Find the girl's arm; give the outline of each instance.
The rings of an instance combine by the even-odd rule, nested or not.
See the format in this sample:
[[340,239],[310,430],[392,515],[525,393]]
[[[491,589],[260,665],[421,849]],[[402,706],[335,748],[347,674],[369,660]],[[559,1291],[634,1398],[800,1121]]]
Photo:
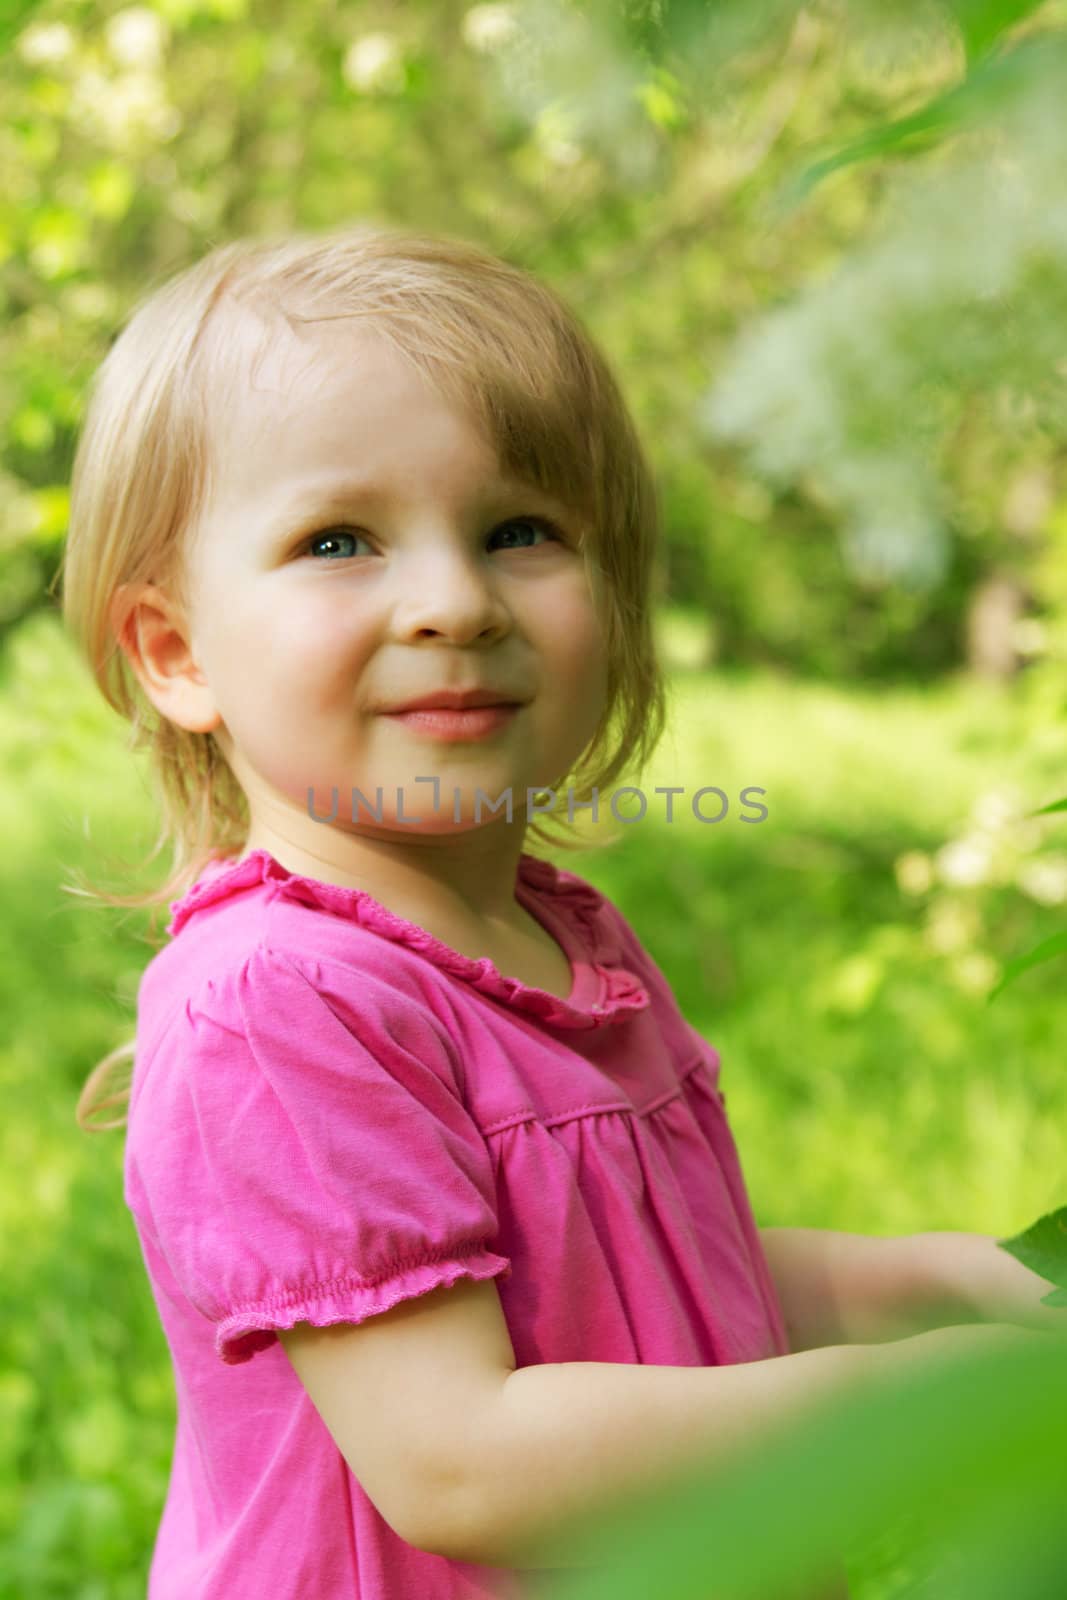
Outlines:
[[[459,1561],[540,1569],[597,1563],[597,1557],[573,1548],[574,1525],[697,1464],[728,1466],[733,1454],[846,1388],[943,1351],[977,1349],[1009,1333],[1015,1342],[1038,1336],[1000,1328],[944,1328],[895,1343],[835,1346],[734,1365],[706,1367],[573,1362],[518,1367],[495,1282],[462,1278],[351,1324],[313,1327],[304,1322],[278,1332],[291,1364],[353,1473],[393,1530],[416,1547]],[[839,1583],[819,1600],[847,1595]]]
[[793,1352],[835,1345],[891,1342],[939,1327],[984,1321],[1017,1324],[1040,1331],[1067,1331],[1067,1312],[1039,1305],[1053,1286],[996,1245],[994,1236],[948,1231],[884,1237],[802,1228],[775,1227],[758,1230],[777,1289]]
[[[666,1484],[677,1473],[701,1466],[728,1468],[733,1455],[856,1387],[953,1358],[1006,1347],[1025,1355],[1025,1342],[1039,1335],[997,1325],[973,1328],[939,1328],[914,1338],[881,1344],[835,1346],[728,1366],[682,1367],[584,1362],[532,1365],[512,1371],[468,1417],[468,1479],[465,1498],[456,1497],[438,1552],[459,1560],[496,1566],[540,1569],[595,1564],[599,1558],[573,1546],[586,1521]],[[848,1594],[837,1573],[829,1574],[818,1600],[845,1600]]]

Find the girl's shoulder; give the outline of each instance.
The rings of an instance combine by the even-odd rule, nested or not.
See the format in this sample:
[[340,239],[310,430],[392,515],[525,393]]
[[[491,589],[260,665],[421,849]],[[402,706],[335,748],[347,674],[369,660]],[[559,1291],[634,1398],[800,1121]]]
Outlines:
[[246,1038],[265,1015],[292,1020],[299,1012],[307,1026],[313,1021],[320,1032],[331,1019],[365,1036],[387,1032],[397,1015],[419,1013],[432,1018],[430,995],[403,964],[389,960],[376,939],[350,931],[342,949],[293,938],[290,931],[265,927],[253,938],[218,943],[209,939],[172,942],[151,959],[142,976],[137,997],[138,1048],[146,1050],[179,1033],[195,1033],[209,1027]]
[[340,1113],[354,1072],[362,1069],[386,1095],[417,1080],[420,1100],[456,1103],[463,1095],[463,1068],[453,1040],[428,999],[395,964],[391,971],[373,948],[363,961],[272,942],[265,936],[250,945],[214,952],[211,964],[177,951],[177,941],[159,954],[144,975],[139,993],[129,1119],[132,1141],[140,1147],[162,1121],[215,1122],[223,1105],[236,1109],[265,1098],[287,1105],[313,1094],[324,1116]]
[[142,1061],[163,1051],[188,1061],[226,1035],[232,1039],[231,1054],[240,1055],[240,1045],[262,1032],[266,1018],[275,1018],[275,1031],[321,1036],[338,1025],[370,1042],[395,1033],[400,1016],[408,1028],[421,1020],[424,1032],[434,1021],[428,987],[414,966],[397,959],[369,921],[336,915],[338,907],[318,903],[264,869],[262,861],[213,863],[184,897],[171,905],[170,940],[150,959],[142,975],[137,996],[137,1055]]
[[338,888],[288,871],[264,850],[256,850],[241,861],[224,858],[212,860],[185,894],[170,904],[169,940],[146,966],[138,1003],[156,1006],[191,996],[201,988],[225,989],[253,982],[262,990],[286,979],[292,966],[311,974],[324,963],[348,964],[355,972],[397,976],[396,964],[383,959],[379,934],[389,913],[361,891]]

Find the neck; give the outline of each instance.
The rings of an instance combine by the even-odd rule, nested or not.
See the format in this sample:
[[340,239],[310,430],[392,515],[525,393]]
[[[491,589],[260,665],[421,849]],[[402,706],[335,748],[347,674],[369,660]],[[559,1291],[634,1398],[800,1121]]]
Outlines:
[[495,822],[461,832],[413,837],[411,830],[355,830],[301,819],[254,816],[242,857],[263,848],[288,871],[338,886],[364,889],[400,915],[407,916],[406,906],[418,910],[418,915],[408,918],[425,926],[428,918],[460,917],[470,924],[515,924],[520,915],[514,892],[527,825]]

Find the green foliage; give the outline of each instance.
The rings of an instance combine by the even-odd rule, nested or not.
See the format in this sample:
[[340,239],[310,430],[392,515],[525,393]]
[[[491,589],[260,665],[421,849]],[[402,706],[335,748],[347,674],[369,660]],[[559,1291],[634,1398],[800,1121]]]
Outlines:
[[[91,0],[84,6],[7,7],[10,47],[0,67],[5,195],[0,201],[0,633],[47,600],[65,524],[67,482],[88,379],[137,296],[226,236],[372,216],[468,236],[534,268],[570,298],[618,367],[662,481],[668,535],[663,564],[666,595],[711,617],[722,662],[772,662],[815,675],[926,676],[952,669],[966,653],[966,622],[988,573],[1004,569],[1024,587],[1038,616],[1065,615],[1063,563],[1047,543],[1067,495],[1051,433],[1064,414],[1056,335],[1065,311],[1058,196],[1063,5],[831,3],[657,0],[620,6],[536,0],[510,5],[415,4],[389,15],[273,0],[252,27],[245,4],[200,0],[116,9]],[[838,170],[787,217],[774,208],[827,148]],[[899,135],[934,109],[936,147],[904,166]],[[1029,657],[1054,648],[1031,631]]]

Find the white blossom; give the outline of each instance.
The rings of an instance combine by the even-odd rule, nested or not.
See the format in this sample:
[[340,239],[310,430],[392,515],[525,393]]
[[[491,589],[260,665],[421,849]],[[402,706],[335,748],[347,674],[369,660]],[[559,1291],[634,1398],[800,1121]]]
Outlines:
[[1020,797],[1015,790],[995,789],[983,792],[974,803],[972,810],[972,817],[979,827],[989,832],[999,831],[1014,818],[1018,815]]
[[166,25],[158,14],[143,6],[133,6],[118,12],[107,22],[106,39],[109,52],[115,61],[125,67],[150,71],[161,65],[167,37]]
[[400,63],[400,52],[398,43],[394,36],[384,32],[367,33],[353,42],[346,53],[342,68],[344,79],[351,87],[366,92],[381,90],[388,91],[402,86],[403,78]]
[[903,893],[916,896],[924,894],[931,888],[934,878],[933,865],[929,856],[923,851],[909,851],[897,858],[894,868],[899,888]]
[[1044,905],[1058,905],[1067,901],[1067,857],[1058,855],[1028,860],[1020,866],[1016,879],[1018,887],[1030,898]]
[[952,961],[950,970],[958,988],[968,993],[979,995],[986,993],[995,985],[1000,975],[1000,967],[994,958],[981,951],[967,951],[956,956]]
[[938,874],[942,882],[953,887],[970,887],[987,882],[989,878],[992,854],[989,841],[981,835],[972,835],[951,841],[939,850],[936,857]]
[[518,24],[513,6],[503,3],[474,5],[465,14],[462,25],[462,33],[465,43],[471,48],[483,54],[490,54],[513,39],[518,32]]
[[61,22],[32,24],[19,35],[16,44],[17,53],[30,65],[55,65],[69,58],[73,50],[75,41],[73,33],[69,26]]

